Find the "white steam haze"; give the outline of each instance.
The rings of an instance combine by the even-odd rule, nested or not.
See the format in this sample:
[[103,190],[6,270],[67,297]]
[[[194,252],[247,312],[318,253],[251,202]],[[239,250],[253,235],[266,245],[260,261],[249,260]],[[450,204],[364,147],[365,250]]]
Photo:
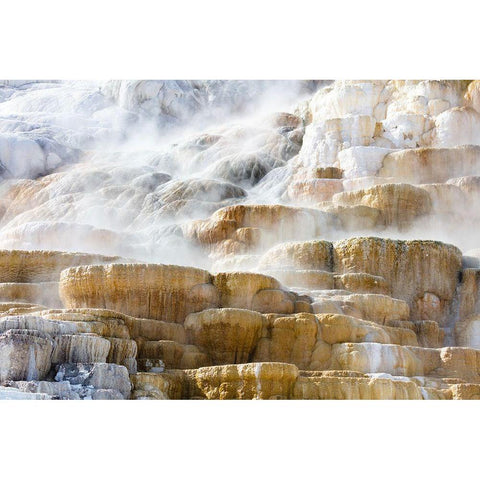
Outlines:
[[[105,82],[81,81],[10,81],[0,83],[0,147],[2,207],[3,216],[0,233],[0,245],[5,248],[32,249],[49,249],[121,254],[139,260],[185,264],[206,264],[190,244],[185,246],[175,231],[180,221],[207,216],[223,201],[230,204],[238,195],[247,200],[251,182],[242,178],[242,155],[253,155],[263,146],[265,134],[270,131],[262,125],[271,112],[291,109],[299,99],[308,98],[320,82],[272,81],[113,81]],[[185,210],[170,209],[174,215],[161,211],[174,198],[177,187],[189,189],[185,196],[193,199]],[[217,150],[201,157],[207,145],[203,139],[209,136],[225,135],[226,141]],[[283,163],[265,154],[260,162],[260,175]],[[33,199],[28,198],[33,192],[25,186],[32,185],[42,177],[49,181]],[[234,157],[239,157],[234,168],[238,179],[234,185],[224,178]],[[212,183],[209,189],[195,193],[207,179]],[[18,185],[19,197],[7,194]],[[190,188],[187,183],[178,185],[179,181],[194,182]],[[223,171],[217,176],[216,165]],[[168,197],[166,202],[161,199],[162,194]]]
[[[39,81],[2,81],[0,88],[0,248],[61,250],[118,255],[139,261],[198,266],[211,269],[256,267],[254,254],[220,259],[184,234],[191,220],[208,219],[217,209],[234,204],[280,204],[305,208],[305,220],[267,232],[263,250],[281,241],[318,238],[334,240],[363,234],[406,239],[432,239],[452,243],[465,251],[480,248],[480,235],[472,228],[479,216],[478,202],[463,202],[460,189],[454,185],[449,196],[440,191],[431,215],[413,220],[406,229],[387,225],[384,229],[345,228],[332,212],[337,193],[368,188],[379,183],[409,183],[413,184],[456,183],[452,178],[478,175],[480,156],[473,149],[463,169],[456,170],[454,160],[438,180],[404,179],[406,172],[382,176],[386,156],[406,149],[480,145],[480,114],[464,105],[465,84],[461,82],[305,81],[54,81]],[[343,170],[343,178],[322,178],[313,172],[319,168],[335,167]],[[314,227],[308,217],[311,208],[322,225]],[[320,185],[332,194],[321,197],[312,192]],[[279,120],[280,111],[296,115]]]

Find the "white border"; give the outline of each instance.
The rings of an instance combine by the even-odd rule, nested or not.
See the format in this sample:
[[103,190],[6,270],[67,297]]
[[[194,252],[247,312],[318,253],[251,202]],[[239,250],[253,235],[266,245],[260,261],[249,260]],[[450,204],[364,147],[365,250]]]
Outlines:
[[[23,0],[2,5],[0,77],[12,79],[31,78],[89,79],[126,78],[240,78],[244,79],[347,78],[479,78],[478,43],[478,19],[474,1],[364,1],[246,0],[235,2],[208,0],[166,2],[141,0],[117,1],[84,0],[80,2]],[[476,473],[478,402],[170,402],[0,402],[2,478],[113,478],[269,478],[359,478],[458,478]]]

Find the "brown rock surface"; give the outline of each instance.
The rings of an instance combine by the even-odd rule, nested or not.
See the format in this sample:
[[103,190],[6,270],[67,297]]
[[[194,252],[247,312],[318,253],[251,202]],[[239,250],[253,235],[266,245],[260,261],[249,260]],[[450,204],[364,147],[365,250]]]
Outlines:
[[20,283],[47,282],[58,281],[61,271],[67,268],[82,265],[97,263],[109,263],[121,261],[120,257],[109,257],[98,255],[50,251],[0,250],[0,277],[3,282]]
[[38,283],[0,283],[0,300],[20,301],[28,303],[36,303],[50,306],[55,309],[62,306],[58,291],[58,282],[40,282]]
[[283,243],[272,248],[265,253],[260,260],[259,264],[259,268],[305,269],[332,271],[332,255],[333,251],[331,242],[325,241],[309,241],[307,242],[295,242]]
[[184,372],[195,396],[211,399],[286,399],[292,396],[295,383],[299,373],[297,368],[293,365],[282,363],[251,363],[247,364],[229,365],[203,368]]
[[390,286],[383,277],[379,276],[371,275],[364,273],[348,273],[341,275],[335,275],[334,280],[335,289],[341,289],[357,293],[367,293],[389,295],[390,293]]
[[75,267],[63,271],[60,280],[60,295],[65,305],[69,308],[90,307],[112,309],[140,318],[150,318],[178,323],[182,323],[189,313],[217,306],[218,298],[217,291],[210,283],[211,277],[208,272],[194,268],[169,265],[139,264],[113,264],[102,266],[98,265]]
[[433,294],[440,299],[440,309],[435,314],[433,319],[441,322],[445,321],[448,307],[454,296],[458,280],[458,275],[461,269],[461,252],[454,246],[432,241],[399,241],[369,237],[370,238],[356,238],[334,243],[335,271],[343,273],[362,272],[383,277],[390,286],[392,294],[395,298],[403,299],[409,304],[411,311],[411,318],[416,318],[420,309],[416,299],[424,297],[426,293]]
[[[88,96],[92,122],[68,122],[68,136],[48,111],[42,112],[42,128],[20,132],[38,105],[30,106],[30,89],[39,87],[45,103],[60,108],[60,101],[46,102],[54,89],[28,84],[7,83],[1,96],[5,137],[0,139],[0,342],[0,398],[101,399],[480,399],[480,242],[475,227],[480,217],[480,81],[353,81],[304,82],[299,104],[290,111],[263,115],[270,102],[244,110],[243,92],[216,91],[222,83],[178,82],[171,92],[169,83],[135,82],[132,90],[120,81]],[[109,124],[110,107],[96,114],[95,102],[105,94],[140,126],[144,115],[156,117],[163,132],[165,115],[186,127],[159,148],[139,150],[123,120]],[[227,98],[233,101],[234,116],[214,114]],[[211,123],[196,115],[197,104],[210,107]],[[185,86],[194,85],[193,98],[183,98]],[[107,137],[113,148],[98,148]],[[193,109],[185,116],[180,114],[190,102]]]
[[138,343],[138,356],[139,360],[161,360],[166,368],[172,369],[179,368],[185,369],[202,367],[211,364],[212,362],[208,355],[194,345],[182,344],[169,340],[159,340],[157,341],[147,341]]
[[394,177],[397,179],[415,184],[422,183],[427,183],[446,182],[449,178],[474,175],[478,172],[478,166],[480,162],[480,146],[474,145],[462,145],[451,148],[429,148],[407,149],[396,152],[389,153],[383,160],[383,166],[379,172],[379,176],[384,177]]
[[185,321],[185,328],[189,342],[205,349],[215,365],[243,363],[250,361],[253,352],[260,337],[263,323],[263,316],[259,313],[253,311],[229,308],[205,310],[199,313],[190,314]]
[[254,297],[259,291],[267,289],[273,289],[278,290],[281,286],[279,282],[272,277],[256,273],[242,272],[227,272],[225,273],[217,273],[213,279],[213,283],[220,295],[219,303],[222,307],[235,308],[251,309]]
[[346,376],[335,377],[326,376],[314,377],[299,377],[295,385],[294,394],[294,399],[343,400],[418,400],[423,398],[420,388],[413,382],[409,382],[386,378],[372,378],[365,376],[350,377]]
[[429,194],[423,189],[418,188],[408,184],[382,184],[367,189],[338,193],[333,198],[333,202],[338,205],[343,206],[349,206],[362,205],[377,209],[382,213],[386,225],[395,225],[399,227],[406,227],[416,218],[430,213],[432,206]]

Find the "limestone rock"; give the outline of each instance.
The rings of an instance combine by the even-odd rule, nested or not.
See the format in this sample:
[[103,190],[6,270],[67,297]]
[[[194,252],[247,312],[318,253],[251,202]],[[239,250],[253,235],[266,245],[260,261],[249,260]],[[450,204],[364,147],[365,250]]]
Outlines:
[[277,269],[271,269],[265,270],[265,272],[277,279],[284,285],[291,287],[299,287],[307,289],[315,289],[321,290],[325,289],[329,290],[334,288],[334,275],[330,272],[320,270],[300,269],[291,270],[289,269],[284,270],[279,268]]
[[440,184],[427,184],[419,185],[420,187],[429,193],[432,204],[432,212],[435,213],[444,215],[449,214],[454,214],[458,211],[465,211],[467,208],[467,198],[461,189],[455,185],[442,183]]
[[451,330],[447,327],[441,327],[437,321],[429,320],[418,320],[411,323],[413,327],[412,329],[416,335],[420,346],[425,347],[439,348],[450,343],[450,341],[447,337],[447,335],[451,335]]
[[16,388],[12,387],[4,387],[0,386],[0,400],[48,400],[52,398],[44,393],[36,393],[24,392]]
[[284,314],[290,314],[295,312],[295,295],[279,289],[263,289],[256,293],[252,300],[251,309],[263,313],[270,313],[274,312]]
[[340,151],[337,156],[339,167],[343,170],[345,178],[355,178],[369,176],[375,176],[382,166],[383,158],[392,150],[373,146],[355,146]]
[[10,283],[0,283],[0,299],[15,301],[22,301],[28,303],[36,303],[51,306],[49,307],[56,308],[61,307],[61,301],[58,292],[58,282],[21,283]]
[[472,315],[456,323],[455,327],[457,343],[459,346],[463,346],[478,349],[480,349],[480,315]]
[[96,263],[103,263],[121,261],[119,257],[107,257],[99,255],[94,255],[78,253],[71,253],[50,251],[2,250],[0,253],[0,277],[3,282],[23,283],[42,282],[54,282],[58,280],[61,271],[66,268],[81,265]]
[[380,209],[358,204],[349,206],[337,205],[331,205],[326,207],[322,207],[322,210],[335,215],[340,221],[342,228],[347,231],[358,231],[371,230],[375,228],[382,229],[385,224],[384,216]]
[[194,345],[182,344],[169,340],[159,340],[157,341],[147,341],[138,343],[138,354],[139,362],[143,364],[150,362],[156,363],[156,361],[161,360],[165,368],[172,369],[181,368],[183,369],[203,367],[212,363],[212,361],[206,353]]
[[295,385],[294,396],[295,399],[341,400],[418,400],[423,398],[420,388],[413,381],[398,380],[387,378],[352,377],[318,376],[300,376]]
[[181,323],[189,313],[217,306],[218,299],[216,290],[210,283],[211,277],[208,272],[195,268],[167,265],[123,264],[113,264],[104,266],[97,265],[71,268],[63,271],[60,280],[60,295],[65,305],[69,308],[88,307],[105,308],[119,311],[135,317],[148,318]]
[[462,281],[459,298],[459,319],[465,319],[477,313],[480,313],[479,307],[480,293],[480,269],[476,268],[465,268],[462,272]]
[[53,342],[49,336],[36,330],[15,329],[11,329],[0,335],[0,383],[10,380],[34,380],[43,379],[49,372],[51,365],[51,359],[53,348]]
[[453,147],[457,145],[479,145],[478,130],[480,123],[480,114],[472,108],[466,107],[455,107],[443,112],[435,118],[435,136],[433,141],[434,145],[445,147]]
[[134,387],[134,391],[132,393],[132,397],[136,399],[177,399],[188,398],[188,387],[184,372],[174,370],[166,373],[152,373],[142,372],[131,376]]
[[52,399],[71,400],[78,400],[81,398],[74,385],[73,387],[68,381],[61,381],[57,382],[53,381],[14,381],[8,382],[8,386],[17,389],[21,392],[25,392],[25,393],[45,395]]
[[238,272],[227,272],[225,273],[217,273],[214,278],[213,283],[220,295],[220,301],[219,303],[222,307],[251,309],[254,297],[259,291],[267,289],[273,289],[277,290],[281,288],[279,282],[272,277],[256,273]]
[[332,271],[332,243],[325,241],[309,241],[307,242],[294,242],[284,243],[272,248],[263,255],[259,263],[260,268],[304,269]]
[[241,198],[246,196],[246,192],[241,188],[230,183],[216,181],[208,179],[192,179],[187,181],[168,182],[156,190],[160,200],[165,203],[169,203],[180,200],[200,200],[214,202],[220,202],[223,200],[231,198]]
[[180,343],[186,343],[186,338],[185,331],[182,325],[173,323],[150,319],[136,318],[134,317],[126,316],[125,321],[132,338],[142,338],[146,340],[171,340]]
[[[0,398],[77,399],[471,399],[480,397],[480,247],[474,227],[480,219],[480,82],[451,80],[339,80],[330,82],[289,82],[159,81],[111,82],[100,87],[94,82],[0,82],[0,249],[0,350]],[[295,105],[290,111],[263,112],[273,104]],[[154,130],[159,130],[167,141],[158,147]]]
[[376,343],[343,343],[332,346],[332,367],[337,369],[358,371],[365,373],[388,373],[392,375],[411,376],[420,375],[424,375],[424,366],[421,360],[407,348],[395,345],[387,345]]
[[65,322],[47,319],[41,316],[33,315],[18,315],[16,316],[5,316],[0,319],[0,332],[3,333],[11,329],[20,330],[33,330],[38,331],[53,337],[58,335],[79,333],[81,330],[78,323],[65,321]]
[[464,383],[458,383],[460,384],[455,384],[450,387],[451,393],[452,391],[452,396],[454,400],[480,400],[480,385],[476,384]]
[[470,82],[468,86],[467,90],[465,94],[465,106],[472,108],[478,112],[480,112],[480,82],[477,80],[473,80],[475,81]]
[[417,345],[417,340],[414,332],[405,328],[381,327],[375,323],[362,320],[344,315],[332,314],[321,314],[317,316],[319,322],[321,339],[330,344],[343,343],[376,342],[374,343],[391,343],[403,345]]
[[461,269],[461,253],[456,247],[438,242],[428,241],[399,241],[375,238],[357,238],[334,243],[335,271],[347,273],[354,272],[362,272],[383,277],[391,287],[392,295],[396,298],[403,299],[410,305],[412,319],[416,317],[422,304],[417,304],[416,300],[424,297],[427,292],[439,298],[441,303],[439,311],[431,318],[440,322],[444,322],[447,314],[448,304],[452,301],[457,287],[458,275]]
[[334,280],[335,288],[342,289],[357,293],[367,293],[389,295],[390,293],[390,287],[384,278],[380,276],[371,275],[363,273],[348,273],[341,275],[335,275]]
[[215,365],[239,363],[245,363],[249,361],[261,334],[263,319],[262,315],[253,311],[229,308],[206,310],[199,313],[190,314],[185,321],[185,327],[189,342],[205,349]]
[[384,177],[394,177],[402,181],[415,184],[424,183],[433,183],[446,182],[449,178],[462,176],[475,175],[478,170],[478,165],[480,161],[480,147],[475,145],[463,145],[459,142],[458,146],[447,148],[431,148],[407,149],[393,152],[387,155],[383,160],[383,166],[379,172],[379,176]]
[[73,323],[77,326],[77,333],[94,333],[100,336],[120,338],[121,339],[130,339],[130,333],[127,323],[130,317],[108,309],[80,308],[78,309],[56,309],[50,310],[40,309],[36,311],[36,314],[46,319],[66,325]]
[[289,198],[294,202],[298,204],[310,204],[330,200],[333,196],[335,194],[343,191],[343,181],[336,179],[313,179],[309,180],[299,181],[290,184],[287,191]]
[[451,178],[445,183],[449,184],[454,185],[460,188],[466,195],[470,196],[474,196],[473,200],[475,201],[475,196],[480,193],[480,176],[472,175],[470,176],[466,176]]
[[184,235],[188,238],[203,244],[213,244],[229,238],[233,236],[237,228],[236,222],[232,220],[220,220],[216,221],[210,220],[205,221],[203,220],[197,220],[184,225],[183,228]]
[[90,386],[96,389],[105,389],[118,391],[125,398],[129,398],[131,390],[131,385],[127,369],[123,366],[112,364],[103,363],[66,363],[58,366],[55,379],[57,382],[68,381],[71,385]]
[[255,352],[253,360],[257,362],[265,362],[270,361],[294,364],[301,368],[307,368],[318,355],[325,355],[324,351],[315,352],[317,345],[318,322],[314,315],[302,313],[290,316],[268,315],[267,318],[268,323],[265,326]]
[[135,371],[137,352],[137,345],[135,341],[131,339],[127,339],[111,337],[106,338],[110,343],[110,349],[106,361],[110,363],[118,364],[126,366],[128,370],[130,364]]
[[277,242],[297,239],[302,240],[315,236],[317,231],[326,231],[330,226],[331,218],[323,212],[317,210],[297,208],[278,205],[234,205],[234,206],[223,208],[215,212],[211,219],[215,221],[227,220],[236,222],[237,228],[248,227],[267,229]]
[[417,217],[428,214],[432,209],[430,195],[424,190],[407,184],[386,184],[374,186],[368,189],[339,193],[332,198],[335,204],[343,206],[362,205],[380,210],[387,225],[396,225],[400,227],[404,227]]
[[293,365],[281,363],[250,363],[248,364],[228,365],[202,368],[185,372],[195,396],[211,399],[285,399],[292,397],[295,382],[299,373],[297,368]]
[[86,363],[105,362],[111,348],[111,344],[109,340],[92,334],[82,334],[78,335],[75,334],[71,335],[61,335],[56,338],[56,344],[52,356],[52,363],[56,364],[67,363]]
[[316,296],[315,301],[312,305],[314,313],[334,313],[336,312],[325,311],[325,303],[327,306],[336,305],[341,313],[350,314],[382,325],[397,321],[404,321],[409,319],[410,311],[408,304],[404,301],[378,294],[350,294],[346,292],[339,291],[339,295],[334,292],[324,292]]

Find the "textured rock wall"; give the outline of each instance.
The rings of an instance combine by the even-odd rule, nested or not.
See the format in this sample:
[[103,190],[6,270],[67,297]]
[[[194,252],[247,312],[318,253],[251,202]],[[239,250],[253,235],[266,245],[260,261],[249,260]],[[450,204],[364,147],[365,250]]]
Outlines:
[[[64,399],[480,399],[480,237],[473,226],[480,220],[480,89],[478,81],[363,81],[325,82],[116,81],[98,85],[66,82],[24,85],[5,83],[0,101],[0,339],[0,398]],[[273,97],[291,101],[292,105],[275,110]],[[70,118],[67,129],[57,118]],[[31,130],[39,121],[45,128]]]

